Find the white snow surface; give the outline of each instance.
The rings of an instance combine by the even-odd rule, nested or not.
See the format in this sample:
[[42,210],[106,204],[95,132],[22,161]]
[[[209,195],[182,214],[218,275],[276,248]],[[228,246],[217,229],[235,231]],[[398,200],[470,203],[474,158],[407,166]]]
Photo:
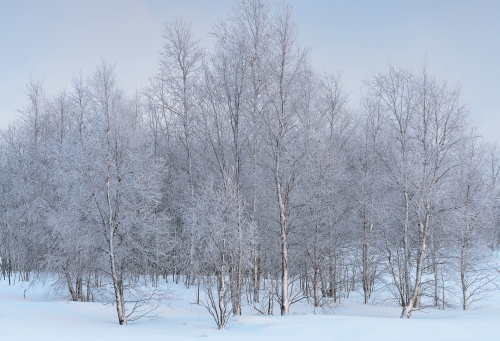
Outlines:
[[62,297],[47,297],[44,286],[29,286],[25,283],[17,283],[11,286],[4,280],[0,280],[0,340],[135,340],[199,340],[200,336],[213,340],[283,340],[292,341],[333,340],[337,341],[364,340],[430,341],[435,340],[500,340],[500,292],[493,292],[490,298],[480,303],[482,307],[468,311],[458,309],[439,310],[431,308],[416,312],[411,319],[399,319],[400,308],[394,306],[361,304],[361,295],[353,294],[335,309],[335,315],[322,315],[320,310],[315,313],[310,304],[300,303],[292,305],[290,316],[279,316],[279,307],[275,305],[275,316],[261,316],[251,307],[245,307],[243,316],[230,318],[226,330],[218,331],[213,320],[204,307],[194,304],[194,291],[181,285],[170,284],[170,288],[179,293],[180,299],[171,302],[170,307],[161,307],[156,311],[157,319],[144,318],[122,326],[118,325],[115,307],[99,303],[84,303],[67,301]]

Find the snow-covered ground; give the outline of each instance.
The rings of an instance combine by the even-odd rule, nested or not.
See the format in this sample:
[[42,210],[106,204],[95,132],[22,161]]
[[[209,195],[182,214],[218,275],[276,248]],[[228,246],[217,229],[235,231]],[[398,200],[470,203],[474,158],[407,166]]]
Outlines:
[[[200,336],[215,340],[299,340],[303,341],[322,340],[395,340],[399,341],[420,340],[500,340],[500,292],[493,293],[491,298],[483,302],[484,307],[470,311],[452,310],[442,311],[431,309],[414,313],[413,319],[399,319],[400,309],[396,307],[360,304],[361,296],[353,295],[338,308],[335,315],[316,315],[309,304],[293,304],[290,316],[260,316],[248,308],[243,316],[230,319],[226,330],[218,331],[212,318],[203,307],[190,303],[194,298],[194,293],[180,285],[172,285],[172,289],[177,291],[184,297],[171,303],[171,307],[162,307],[157,310],[158,319],[143,318],[126,326],[118,326],[115,308],[98,303],[81,303],[69,302],[59,298],[45,296],[44,287],[31,287],[25,292],[23,284],[9,286],[3,279],[0,283],[0,340],[7,340],[174,340],[197,340]],[[279,311],[276,305],[275,313]]]

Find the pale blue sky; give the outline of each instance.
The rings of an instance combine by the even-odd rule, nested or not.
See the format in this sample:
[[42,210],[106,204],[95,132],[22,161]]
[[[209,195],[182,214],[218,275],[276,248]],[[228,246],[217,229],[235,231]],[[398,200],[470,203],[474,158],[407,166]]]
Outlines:
[[[346,88],[357,98],[363,79],[378,71],[384,71],[389,63],[418,69],[426,55],[430,70],[453,82],[462,82],[464,97],[480,130],[487,138],[500,140],[500,1],[420,0],[416,1],[364,0],[339,1],[313,0],[306,1],[290,0],[300,31],[301,42],[311,48],[311,57],[316,68],[333,71],[339,70],[343,72]],[[193,22],[195,33],[203,38],[217,18],[225,18],[233,2],[228,0],[167,0],[163,1],[97,0],[50,1],[0,0],[0,127],[6,126],[16,115],[15,109],[20,107],[24,100],[24,89],[31,76],[44,82],[49,93],[69,86],[73,73],[89,74],[101,59],[115,63],[120,80],[129,91],[134,91],[156,71],[157,55],[161,45],[160,35],[163,21],[180,15]]]

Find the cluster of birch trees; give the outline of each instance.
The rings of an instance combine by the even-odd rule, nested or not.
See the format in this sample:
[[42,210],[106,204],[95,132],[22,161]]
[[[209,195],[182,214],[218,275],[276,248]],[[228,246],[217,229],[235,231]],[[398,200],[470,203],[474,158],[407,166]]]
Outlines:
[[306,301],[326,312],[352,292],[362,292],[365,302],[391,300],[402,306],[402,317],[410,317],[414,309],[460,305],[464,309],[489,293],[498,274],[496,259],[499,240],[499,195],[500,153],[480,138],[470,121],[459,87],[431,75],[425,67],[417,71],[395,67],[374,75],[365,82],[361,103],[350,103],[338,74],[320,74],[311,67],[307,50],[299,45],[289,6],[272,6],[261,0],[237,0],[228,19],[212,26],[213,49],[203,50],[187,22],[178,19],[164,25],[158,70],[145,87],[131,97],[120,87],[113,66],[103,61],[89,77],[75,76],[71,87],[56,94],[46,94],[42,83],[30,81],[20,119],[0,133],[0,251],[2,280],[46,278],[76,301],[108,300],[116,305],[120,325],[152,309],[165,298],[161,282],[175,281],[197,289],[197,302],[207,308],[221,330],[231,314],[240,316],[245,305],[263,314],[273,314],[275,304],[282,315],[288,314],[291,303]]

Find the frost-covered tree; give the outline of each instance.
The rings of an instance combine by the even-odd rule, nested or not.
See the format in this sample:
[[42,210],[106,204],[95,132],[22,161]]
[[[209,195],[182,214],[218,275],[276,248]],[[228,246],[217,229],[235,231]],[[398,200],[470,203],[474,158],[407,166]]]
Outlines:
[[173,20],[164,25],[157,72],[134,98],[121,89],[113,66],[102,61],[90,77],[74,76],[72,87],[48,95],[40,82],[30,81],[18,121],[0,133],[0,276],[8,281],[42,279],[74,301],[98,301],[116,304],[119,324],[124,324],[155,308],[162,298],[160,279],[196,287],[196,302],[205,306],[220,330],[226,327],[230,315],[242,315],[246,304],[262,314],[272,314],[276,302],[282,315],[288,314],[291,304],[303,299],[326,312],[355,290],[363,294],[365,304],[377,299],[377,289],[387,290],[402,309],[401,317],[410,317],[415,309],[433,306],[443,309],[459,303],[465,309],[490,290],[495,275],[494,255],[499,239],[499,158],[494,148],[483,147],[484,141],[472,132],[460,89],[430,74],[425,68],[417,72],[394,66],[367,79],[360,104],[350,103],[338,74],[318,74],[310,64],[307,50],[300,45],[290,6],[257,0],[237,0],[226,20],[219,20],[211,30],[213,48],[203,49],[186,20]]

